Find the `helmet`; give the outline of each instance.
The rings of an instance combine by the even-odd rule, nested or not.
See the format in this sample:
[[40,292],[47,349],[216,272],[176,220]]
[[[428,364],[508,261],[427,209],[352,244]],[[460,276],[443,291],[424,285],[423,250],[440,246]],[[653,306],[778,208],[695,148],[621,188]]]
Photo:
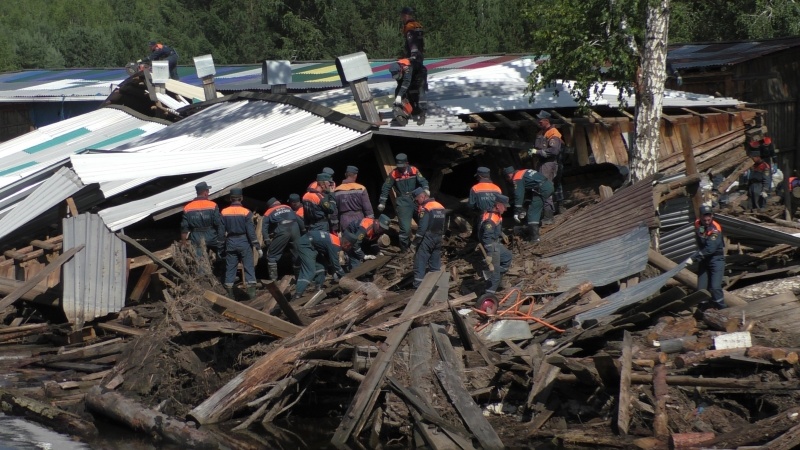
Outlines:
[[414,15],[415,14],[415,10],[411,7],[407,6],[401,7],[400,14]]
[[699,207],[699,212],[701,216],[708,215],[712,215],[713,213],[713,211],[711,207],[707,205],[703,205]]

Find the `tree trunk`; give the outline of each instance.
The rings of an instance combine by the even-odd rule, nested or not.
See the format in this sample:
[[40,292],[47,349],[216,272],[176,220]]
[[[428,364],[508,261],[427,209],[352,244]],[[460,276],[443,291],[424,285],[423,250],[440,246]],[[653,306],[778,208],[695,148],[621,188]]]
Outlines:
[[634,132],[635,138],[630,160],[630,170],[633,181],[641,180],[658,171],[658,159],[660,143],[660,123],[666,74],[666,63],[669,21],[669,0],[652,0],[647,12],[645,41],[641,59],[641,72],[636,95],[636,115],[634,125]]

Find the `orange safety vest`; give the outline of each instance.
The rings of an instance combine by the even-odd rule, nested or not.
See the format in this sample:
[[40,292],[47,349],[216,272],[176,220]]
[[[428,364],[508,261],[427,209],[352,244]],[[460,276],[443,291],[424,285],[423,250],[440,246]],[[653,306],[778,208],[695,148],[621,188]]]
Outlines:
[[374,234],[373,225],[376,219],[370,218],[363,218],[360,223],[359,226],[365,230],[366,230],[366,235],[367,240],[373,240]]
[[482,217],[482,221],[489,220],[490,220],[496,225],[500,224],[502,220],[502,216],[496,213],[492,212],[485,212]]
[[183,211],[185,212],[202,210],[213,209],[217,207],[216,203],[210,200],[204,199],[197,199],[192,201],[185,205]]
[[495,184],[490,182],[481,182],[476,184],[472,188],[474,192],[479,193],[487,192],[502,193],[501,189]]

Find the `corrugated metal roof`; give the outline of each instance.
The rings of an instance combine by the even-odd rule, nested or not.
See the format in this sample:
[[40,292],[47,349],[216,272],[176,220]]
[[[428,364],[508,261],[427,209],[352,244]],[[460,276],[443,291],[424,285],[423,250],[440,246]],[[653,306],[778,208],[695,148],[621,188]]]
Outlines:
[[64,265],[62,280],[63,291],[62,304],[66,317],[76,330],[81,329],[85,322],[119,311],[125,306],[126,289],[127,285],[126,250],[125,243],[108,230],[100,218],[93,214],[81,214],[76,217],[65,218],[62,222],[63,230],[63,248],[66,250],[82,244],[86,246]]
[[0,219],[0,239],[6,236],[24,225],[77,192],[85,186],[73,171],[67,168],[61,168],[59,171],[42,183],[15,208]]
[[660,237],[659,242],[659,252],[674,261],[684,260],[697,250],[694,234],[693,218],[691,210],[692,206],[689,198],[684,196],[672,199],[659,206]]
[[668,50],[668,61],[676,70],[731,65],[742,63],[762,56],[800,46],[800,37],[791,37],[766,40],[708,43],[695,43],[671,45]]
[[6,186],[49,167],[63,163],[72,155],[88,148],[110,148],[165,128],[167,122],[155,119],[146,120],[119,108],[103,108],[46,126],[6,142],[0,143],[0,186]]
[[596,320],[613,314],[624,307],[645,299],[657,293],[666,283],[671,278],[686,266],[685,262],[678,265],[674,268],[656,277],[644,280],[629,288],[621,290],[603,299],[608,303],[591,310],[577,315],[574,320],[576,326],[581,326],[584,322]]
[[[369,125],[359,121],[353,122],[362,125],[360,130],[334,123],[313,112],[314,107],[324,114],[327,109],[309,105],[311,112],[294,105],[241,98],[237,101],[221,101],[165,129],[115,149],[127,152],[145,152],[149,154],[184,155],[184,160],[170,174],[188,174],[200,172],[214,164],[225,169],[151,197],[100,211],[100,215],[112,231],[120,229],[152,214],[181,204],[194,198],[194,185],[203,179],[213,187],[212,194],[221,191],[250,177],[303,162],[309,162],[360,143],[369,138]],[[101,189],[108,196],[143,183],[153,176],[146,178],[117,181],[101,184]],[[107,178],[119,179],[129,174],[134,176],[149,173],[146,160],[143,165],[130,168],[118,165],[108,168],[120,172]],[[219,149],[233,149],[239,154],[252,150],[251,158],[244,161],[231,159]],[[98,159],[93,162],[87,175],[90,180],[100,176],[102,161]],[[303,101],[286,97],[287,101],[299,104]],[[284,98],[270,94],[262,94],[267,98]]]
[[[589,281],[595,286],[603,286],[640,272],[645,269],[648,259],[648,251],[650,244],[649,228],[641,226],[626,234],[581,249],[542,259],[542,261],[554,267],[566,267],[567,271],[556,279],[554,292],[564,292],[585,281]],[[597,263],[602,260],[602,264]]]
[[788,244],[794,246],[800,246],[800,237],[767,227],[721,214],[715,214],[714,219],[723,227],[723,236],[744,239],[755,244],[769,246],[781,244]]
[[632,185],[618,190],[609,198],[600,202],[582,209],[569,217],[567,221],[547,231],[543,237],[542,249],[544,256],[551,256],[586,247],[616,237],[624,235],[643,225],[648,228],[654,228],[656,224],[656,216],[653,204],[652,177],[649,177]]

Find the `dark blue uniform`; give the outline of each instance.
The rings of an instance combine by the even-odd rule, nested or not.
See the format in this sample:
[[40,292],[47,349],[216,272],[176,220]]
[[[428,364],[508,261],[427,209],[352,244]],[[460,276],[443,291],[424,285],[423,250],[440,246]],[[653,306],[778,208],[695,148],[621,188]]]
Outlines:
[[375,230],[380,228],[375,226],[379,219],[365,218],[357,222],[351,222],[345,231],[352,233],[356,237],[356,241],[347,252],[348,256],[348,271],[351,271],[357,267],[364,261],[366,254],[364,250],[366,247],[371,255],[378,252],[369,247],[375,246],[377,238],[382,233]]
[[478,234],[479,240],[485,249],[487,254],[492,260],[493,269],[486,293],[495,294],[500,286],[503,275],[509,270],[512,260],[512,253],[501,243],[502,229],[502,217],[495,212],[488,212],[483,214]]
[[711,294],[714,307],[725,308],[722,286],[725,265],[724,252],[724,241],[722,233],[722,227],[714,220],[709,227],[705,227],[698,218],[695,222],[695,235],[698,251],[692,258],[699,262],[698,273],[698,290],[707,289]]
[[420,207],[418,211],[418,228],[413,244],[416,249],[414,264],[414,279],[413,284],[415,288],[419,286],[427,272],[437,271],[441,270],[441,250],[446,218],[446,212],[444,206],[432,199],[427,199]]
[[142,60],[146,62],[153,61],[167,60],[169,65],[170,77],[172,79],[179,80],[179,76],[177,70],[177,64],[179,55],[177,53],[173,48],[162,44],[157,44],[151,54]]
[[199,197],[185,205],[183,212],[181,223],[181,233],[189,233],[189,239],[194,247],[198,257],[202,255],[203,251],[203,246],[215,250],[219,255],[222,248],[225,229],[220,211],[216,203],[204,197]]
[[315,276],[314,280],[318,287],[324,283],[326,271],[330,272],[340,278],[346,275],[339,262],[340,238],[335,234],[317,230],[312,230],[307,233],[310,240],[317,253],[316,262]]
[[286,248],[290,244],[293,255],[297,253],[297,243],[300,237],[305,231],[305,226],[302,219],[287,205],[280,204],[271,207],[264,213],[264,217],[262,223],[262,234],[268,247],[267,254],[268,263],[277,264]]
[[400,234],[399,238],[401,251],[409,248],[410,242],[411,223],[413,215],[416,209],[416,205],[412,193],[416,188],[421,187],[426,190],[429,188],[428,182],[416,167],[408,165],[404,168],[395,168],[387,177],[382,189],[379,204],[385,204],[393,187],[396,193],[396,209],[400,230]]
[[309,190],[302,198],[303,202],[303,215],[306,227],[310,230],[316,230],[329,232],[338,230],[338,218],[335,199],[330,193],[314,191]]
[[539,224],[546,199],[552,195],[554,191],[554,184],[549,180],[540,172],[530,169],[516,171],[513,175],[512,180],[514,187],[514,197],[515,213],[522,211],[526,193],[531,193],[531,201],[527,213],[527,220],[529,224]]
[[225,283],[226,287],[232,287],[234,282],[238,263],[241,262],[245,273],[245,282],[249,285],[256,285],[253,257],[253,247],[259,246],[256,238],[252,212],[242,206],[240,202],[233,202],[230,206],[222,210],[222,216],[225,224],[226,234],[226,264]]
[[[317,253],[313,246],[309,234],[301,235],[298,241],[298,259],[300,263],[300,269],[297,277],[295,298],[299,298],[303,295],[309,284],[313,282],[317,276]],[[324,280],[324,268],[320,267],[321,274]]]

